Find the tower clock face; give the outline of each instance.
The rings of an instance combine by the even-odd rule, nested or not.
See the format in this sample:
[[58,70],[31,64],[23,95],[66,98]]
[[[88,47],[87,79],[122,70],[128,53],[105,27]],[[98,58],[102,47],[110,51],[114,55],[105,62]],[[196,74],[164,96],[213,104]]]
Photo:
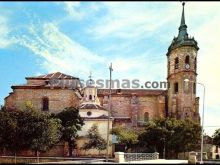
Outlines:
[[190,65],[188,64],[186,64],[185,67],[187,70],[190,69]]

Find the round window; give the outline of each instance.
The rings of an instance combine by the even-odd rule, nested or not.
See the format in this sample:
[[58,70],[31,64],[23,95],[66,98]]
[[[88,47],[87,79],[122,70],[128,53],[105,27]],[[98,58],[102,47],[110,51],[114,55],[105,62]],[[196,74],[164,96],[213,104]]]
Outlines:
[[92,113],[89,111],[87,113],[88,116],[91,116]]

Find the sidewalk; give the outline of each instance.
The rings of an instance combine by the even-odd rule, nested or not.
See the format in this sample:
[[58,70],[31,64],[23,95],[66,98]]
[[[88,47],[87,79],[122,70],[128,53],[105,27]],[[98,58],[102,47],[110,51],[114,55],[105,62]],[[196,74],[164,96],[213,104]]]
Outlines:
[[[150,160],[138,161],[134,161],[119,163],[122,164],[188,164],[188,160],[168,160],[162,159],[159,159],[155,160]],[[114,162],[103,162],[103,159],[95,159],[93,160],[88,160],[74,161],[70,161],[54,162],[45,162],[42,164],[55,164],[53,163],[60,164],[118,164]]]
[[162,159],[158,159],[156,160],[151,160],[139,161],[135,161],[127,162],[125,163],[140,164],[188,164],[188,160],[170,160]]

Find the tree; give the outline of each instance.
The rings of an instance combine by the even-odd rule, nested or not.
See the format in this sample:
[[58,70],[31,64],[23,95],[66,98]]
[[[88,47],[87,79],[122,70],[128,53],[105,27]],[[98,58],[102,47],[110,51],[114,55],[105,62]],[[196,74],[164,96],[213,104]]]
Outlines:
[[23,110],[15,110],[11,111],[7,110],[0,111],[0,146],[7,148],[15,153],[22,150],[26,150],[31,149],[37,151],[45,151],[54,144],[59,141],[59,134],[60,136],[59,127],[60,127],[59,120],[55,119],[51,119],[49,114],[43,113],[32,109],[28,109],[28,106]]
[[78,136],[77,132],[82,129],[80,128],[84,125],[83,118],[81,118],[79,114],[79,110],[77,108],[73,107],[68,107],[70,108],[66,108],[61,112],[56,115],[55,116],[55,117],[60,119],[61,121],[61,125],[62,125],[61,129],[62,135],[61,139],[67,142],[68,142],[69,150],[69,155],[71,158],[73,149],[74,148],[76,147],[75,143],[76,139]]
[[215,130],[215,131],[213,135],[213,144],[218,145],[220,145],[220,129],[219,129]]
[[19,141],[20,131],[17,124],[17,120],[20,115],[19,116],[19,112],[13,111],[11,112],[3,110],[0,113],[0,133],[1,131],[0,138],[0,144],[1,148],[7,148],[12,151],[16,154],[17,151],[21,150],[21,149],[26,147],[24,141]]
[[127,153],[128,149],[132,148],[132,146],[138,143],[138,136],[135,131],[134,131],[131,129],[127,128],[123,126],[117,126],[112,129],[112,134],[115,134],[117,136],[117,140],[119,144],[124,144],[125,146],[125,150]]
[[[23,135],[23,138],[29,146],[29,148],[33,150],[38,154],[38,151],[46,151],[60,140],[61,134],[60,130],[61,126],[61,121],[58,119],[51,118],[51,115],[48,113],[44,113],[33,110],[25,110],[23,113],[23,117],[18,119],[19,128],[20,128],[22,132],[25,132],[25,135]],[[28,124],[26,124],[27,122],[28,120]]]
[[103,150],[107,149],[106,148],[107,143],[105,139],[103,138],[102,137],[99,132],[98,130],[98,126],[96,124],[92,124],[94,125],[88,130],[88,133],[86,137],[90,140],[84,144],[82,148],[83,150],[96,149],[100,151]]
[[169,118],[165,119],[159,119],[155,120],[147,125],[145,129],[145,132],[140,135],[139,138],[141,144],[142,142],[142,146],[153,149],[154,153],[156,151],[160,153],[162,155],[164,147],[165,147],[167,152],[171,153],[174,152],[176,159],[179,152],[184,152],[197,149],[199,146],[199,144],[201,128],[199,124],[189,120],[177,120],[173,118],[169,119]]

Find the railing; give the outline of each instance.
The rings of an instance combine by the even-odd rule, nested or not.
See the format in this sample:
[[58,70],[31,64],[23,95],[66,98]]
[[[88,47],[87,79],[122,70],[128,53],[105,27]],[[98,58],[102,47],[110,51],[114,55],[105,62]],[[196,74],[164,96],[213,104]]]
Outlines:
[[0,164],[2,163],[11,164],[15,163],[24,164],[34,163],[51,162],[57,162],[70,161],[74,161],[74,163],[82,164],[85,163],[87,164],[92,162],[96,162],[98,161],[102,162],[106,159],[100,158],[95,158],[97,159],[92,158],[80,157],[75,158],[73,157],[34,157],[16,156],[18,157],[12,156],[0,156]]
[[148,160],[152,160],[159,159],[159,153],[155,152],[156,153],[124,153],[125,162],[126,161],[135,161]]

